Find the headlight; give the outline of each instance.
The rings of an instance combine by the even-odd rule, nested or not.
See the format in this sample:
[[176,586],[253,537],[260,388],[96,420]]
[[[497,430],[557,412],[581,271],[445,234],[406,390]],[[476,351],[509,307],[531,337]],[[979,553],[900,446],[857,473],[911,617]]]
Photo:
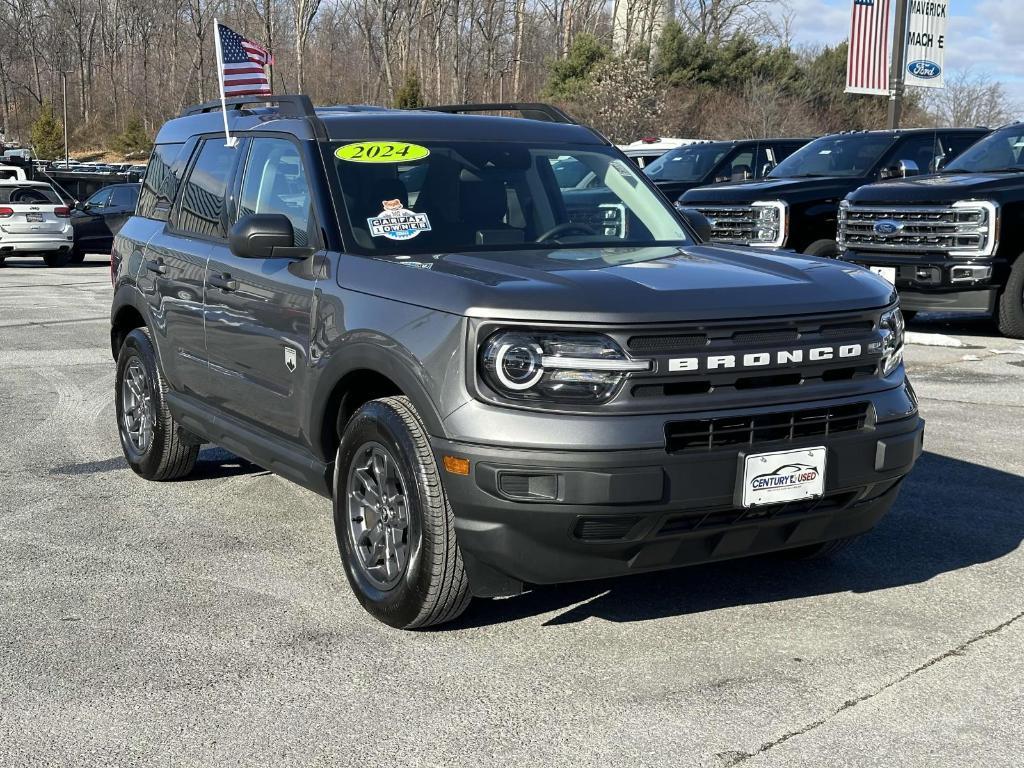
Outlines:
[[962,200],[953,204],[956,222],[956,248],[949,251],[951,256],[974,257],[986,257],[994,254],[998,246],[999,224],[999,208],[995,203],[984,201]]
[[883,312],[880,319],[880,328],[884,334],[881,344],[882,356],[882,376],[888,376],[902,363],[905,332],[905,322],[899,307]]
[[750,245],[769,247],[783,247],[788,237],[788,204],[782,201],[757,201],[752,204],[754,211],[753,233],[754,237]]
[[513,399],[584,403],[601,403],[612,397],[628,373],[651,370],[651,361],[629,359],[611,338],[598,334],[571,334],[519,331],[500,331],[489,337],[482,347],[480,361],[483,378],[490,387],[502,396]]

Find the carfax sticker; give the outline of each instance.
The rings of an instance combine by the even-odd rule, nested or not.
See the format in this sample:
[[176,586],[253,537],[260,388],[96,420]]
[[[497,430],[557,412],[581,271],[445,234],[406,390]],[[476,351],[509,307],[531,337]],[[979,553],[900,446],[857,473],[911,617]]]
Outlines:
[[420,160],[429,156],[430,152],[427,148],[416,144],[394,141],[365,141],[348,144],[340,147],[335,151],[335,156],[339,159],[350,162],[367,163],[399,163]]
[[427,214],[414,212],[404,207],[401,201],[397,199],[382,201],[384,210],[378,216],[367,219],[371,236],[376,237],[385,237],[389,239],[401,241],[416,237],[422,232],[431,231],[431,226]]

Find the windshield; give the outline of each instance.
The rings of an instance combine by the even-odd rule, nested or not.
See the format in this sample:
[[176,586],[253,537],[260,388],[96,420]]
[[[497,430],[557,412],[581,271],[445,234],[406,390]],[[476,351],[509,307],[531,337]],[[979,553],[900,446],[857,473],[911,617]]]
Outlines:
[[946,167],[943,171],[971,172],[1024,171],[1024,126],[1019,125],[994,132],[974,144]]
[[768,174],[769,178],[833,177],[861,177],[867,175],[893,143],[893,135],[860,133],[823,137],[808,144],[784,160]]
[[391,140],[330,145],[356,250],[373,256],[568,247],[642,246],[689,243],[686,231],[674,213],[613,148],[598,146],[540,146],[490,141],[462,142],[425,141],[413,144]]
[[695,182],[702,179],[713,170],[731,147],[727,144],[701,144],[681,147],[663,155],[645,168],[645,172],[653,181]]

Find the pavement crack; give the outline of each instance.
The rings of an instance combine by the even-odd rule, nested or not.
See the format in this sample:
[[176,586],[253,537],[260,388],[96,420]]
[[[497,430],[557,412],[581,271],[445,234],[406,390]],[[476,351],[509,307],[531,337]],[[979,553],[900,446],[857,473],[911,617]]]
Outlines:
[[948,403],[976,406],[1002,408],[1012,408],[1017,409],[1024,408],[1024,404],[1004,403],[999,403],[972,401],[944,398],[922,397],[918,396],[920,401]]
[[839,707],[826,716],[785,733],[774,740],[765,743],[752,753],[725,752],[718,755],[725,765],[738,765],[754,757],[761,755],[794,738],[805,734],[825,724],[840,714],[862,703],[872,699],[884,692],[904,682],[935,665],[949,658],[963,655],[969,647],[1000,632],[1024,617],[1023,611],[998,625],[985,630],[959,645],[932,658],[917,667],[873,691],[856,698],[848,700]]

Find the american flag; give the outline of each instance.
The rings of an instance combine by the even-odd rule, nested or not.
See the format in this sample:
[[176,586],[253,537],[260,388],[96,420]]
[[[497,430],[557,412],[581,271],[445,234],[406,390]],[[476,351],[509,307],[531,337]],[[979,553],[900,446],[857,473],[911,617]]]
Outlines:
[[887,95],[889,91],[889,24],[890,0],[854,0],[850,33],[846,92],[853,93]]
[[275,64],[273,55],[260,45],[243,37],[228,27],[218,22],[217,27],[220,43],[223,84],[225,97],[249,95],[271,95],[271,88],[263,66]]

